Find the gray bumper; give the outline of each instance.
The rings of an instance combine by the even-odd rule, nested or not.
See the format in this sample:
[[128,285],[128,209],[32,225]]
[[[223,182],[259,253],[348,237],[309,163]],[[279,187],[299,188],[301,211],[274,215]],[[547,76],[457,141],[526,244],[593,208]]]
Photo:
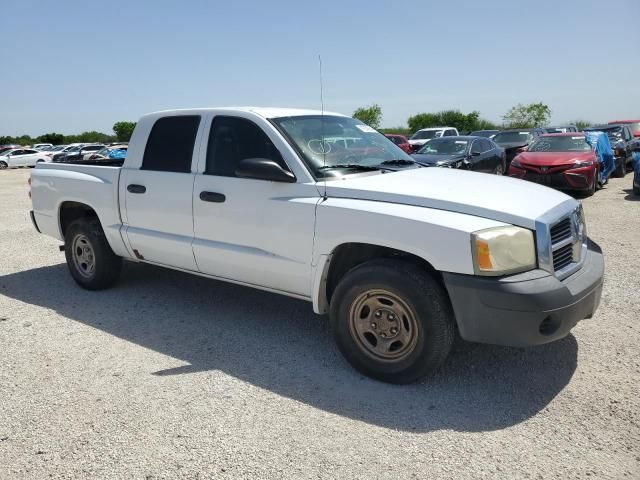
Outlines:
[[452,303],[461,337],[469,341],[514,346],[526,346],[547,343],[566,336],[578,321],[592,316],[599,304],[603,285],[604,263],[601,249],[590,240],[585,261],[581,270],[561,281],[541,269],[500,278],[482,277],[448,273],[443,273],[444,281]]

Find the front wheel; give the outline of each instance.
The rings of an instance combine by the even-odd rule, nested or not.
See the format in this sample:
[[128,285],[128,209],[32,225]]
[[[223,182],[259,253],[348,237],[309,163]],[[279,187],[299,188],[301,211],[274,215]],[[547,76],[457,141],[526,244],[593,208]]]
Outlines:
[[105,237],[104,232],[98,219],[89,217],[76,220],[68,227],[65,236],[65,255],[68,267],[73,278],[82,287],[89,290],[98,290],[107,288],[113,285],[119,277],[122,265],[122,259],[113,252]]
[[496,175],[504,175],[505,173],[505,168],[503,162],[500,162],[495,168],[493,173]]
[[402,384],[416,381],[438,368],[449,354],[454,338],[454,317],[449,301],[441,285],[429,274],[411,263],[398,260],[381,259],[365,263],[348,272],[338,285],[331,299],[331,323],[335,339],[340,350],[353,367],[367,376],[386,382]]
[[0,170],[7,169],[9,164],[4,161],[0,161]]

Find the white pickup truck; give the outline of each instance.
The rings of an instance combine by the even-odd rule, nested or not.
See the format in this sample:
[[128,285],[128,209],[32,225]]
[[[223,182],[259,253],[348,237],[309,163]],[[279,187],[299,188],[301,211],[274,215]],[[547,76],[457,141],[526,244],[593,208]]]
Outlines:
[[164,111],[145,115],[137,124],[123,165],[39,164],[31,176],[33,208],[31,214],[36,230],[62,240],[70,273],[80,286],[94,290],[109,287],[117,280],[123,259],[158,265],[311,301],[316,314],[328,313],[339,348],[352,365],[365,374],[384,381],[406,384],[423,376],[445,361],[456,334],[469,341],[518,346],[542,344],[564,337],[579,320],[592,317],[600,301],[604,268],[601,250],[588,239],[581,204],[566,195],[529,182],[486,174],[442,168],[423,168],[382,135],[358,121],[338,114],[305,110],[249,108],[224,108]]

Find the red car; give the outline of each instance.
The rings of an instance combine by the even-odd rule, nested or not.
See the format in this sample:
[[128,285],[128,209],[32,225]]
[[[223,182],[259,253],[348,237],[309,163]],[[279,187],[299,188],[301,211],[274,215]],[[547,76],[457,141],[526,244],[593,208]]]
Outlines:
[[611,121],[607,123],[610,124],[626,124],[632,132],[633,136],[637,138],[640,137],[640,120],[620,120],[616,121]]
[[412,153],[412,149],[407,138],[405,136],[394,134],[386,134],[384,135],[405,152],[409,154]]
[[570,133],[551,134],[543,135],[535,139],[529,146],[526,152],[521,153],[512,160],[508,172],[509,176],[531,181],[562,190],[580,191],[591,196],[596,190],[598,183],[598,161],[594,152],[585,140],[584,133],[568,132]]

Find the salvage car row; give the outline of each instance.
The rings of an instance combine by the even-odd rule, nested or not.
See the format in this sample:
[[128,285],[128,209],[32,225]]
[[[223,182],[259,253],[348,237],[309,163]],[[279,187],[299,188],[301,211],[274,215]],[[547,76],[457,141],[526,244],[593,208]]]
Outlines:
[[[416,162],[426,166],[433,166],[471,170],[510,176],[538,183],[561,190],[578,192],[587,196],[592,195],[607,182],[610,176],[623,177],[634,161],[634,152],[640,152],[640,121],[615,121],[608,124],[589,128],[581,132],[573,125],[543,128],[477,131],[462,137],[456,128],[448,127],[425,128],[418,131],[409,139],[401,135],[387,134],[388,138],[405,152],[410,153]],[[640,166],[637,166],[633,184],[634,192],[640,193],[638,182]]]

